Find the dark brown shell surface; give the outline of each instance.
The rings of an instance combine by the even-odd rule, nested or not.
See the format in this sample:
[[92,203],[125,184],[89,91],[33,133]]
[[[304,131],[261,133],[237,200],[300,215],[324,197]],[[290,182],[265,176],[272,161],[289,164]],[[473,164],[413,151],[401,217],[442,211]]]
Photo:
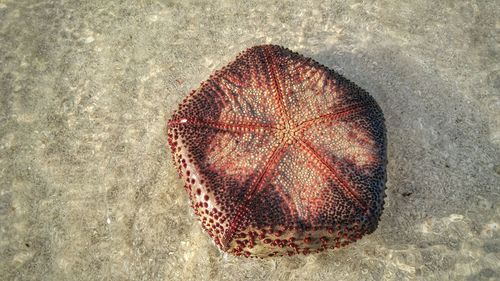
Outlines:
[[232,254],[259,257],[313,253],[346,245],[376,230],[383,207],[386,172],[386,139],[383,113],[375,101],[368,93],[335,72],[310,59],[279,46],[265,45],[250,48],[243,52],[231,63],[213,75],[183,101],[168,122],[168,140],[174,161],[191,201],[192,207],[203,228],[221,250]]

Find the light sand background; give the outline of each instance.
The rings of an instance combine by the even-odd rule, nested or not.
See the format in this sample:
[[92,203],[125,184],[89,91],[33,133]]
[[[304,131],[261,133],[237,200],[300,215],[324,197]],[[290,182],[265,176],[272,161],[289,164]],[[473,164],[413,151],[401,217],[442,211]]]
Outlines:
[[[499,42],[500,17],[498,1],[266,1],[235,4],[231,1],[2,1],[0,5],[0,280],[498,280],[500,276],[500,74]],[[190,213],[187,197],[178,178],[166,146],[165,121],[188,92],[247,47],[265,43],[279,44],[310,57],[342,74],[372,94],[384,110],[388,132],[388,174],[386,208],[377,231],[349,247],[316,255],[256,260],[221,255]]]

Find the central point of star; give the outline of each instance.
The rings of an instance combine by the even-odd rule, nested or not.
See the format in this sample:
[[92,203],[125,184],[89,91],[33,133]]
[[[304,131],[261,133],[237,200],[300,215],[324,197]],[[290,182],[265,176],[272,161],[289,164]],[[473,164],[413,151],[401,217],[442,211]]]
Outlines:
[[299,137],[299,127],[294,124],[290,122],[286,122],[277,130],[277,134],[280,139],[284,142],[290,144],[291,144],[297,141]]

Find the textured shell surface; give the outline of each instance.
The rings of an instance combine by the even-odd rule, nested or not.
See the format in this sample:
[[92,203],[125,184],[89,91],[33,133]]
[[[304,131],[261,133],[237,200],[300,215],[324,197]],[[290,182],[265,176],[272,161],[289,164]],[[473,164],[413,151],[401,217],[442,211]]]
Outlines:
[[347,245],[376,230],[383,209],[386,174],[386,134],[383,113],[373,98],[365,91],[332,70],[306,57],[277,45],[263,45],[250,48],[240,53],[234,61],[214,74],[184,99],[167,123],[168,138],[173,160],[187,192],[193,209],[203,228],[221,250],[236,255],[251,257],[262,257],[314,253]]

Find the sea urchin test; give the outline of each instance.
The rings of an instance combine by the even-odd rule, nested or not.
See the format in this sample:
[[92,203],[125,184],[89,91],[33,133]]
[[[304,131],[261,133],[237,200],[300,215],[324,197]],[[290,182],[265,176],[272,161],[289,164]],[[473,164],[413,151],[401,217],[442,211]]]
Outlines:
[[346,245],[377,229],[384,202],[384,187],[386,179],[386,138],[383,113],[373,98],[365,91],[333,71],[311,59],[279,46],[264,45],[250,48],[240,54],[233,62],[216,72],[183,100],[168,122],[168,140],[174,161],[190,199],[192,207],[203,228],[221,250],[236,255],[251,257],[262,257],[314,253]]

